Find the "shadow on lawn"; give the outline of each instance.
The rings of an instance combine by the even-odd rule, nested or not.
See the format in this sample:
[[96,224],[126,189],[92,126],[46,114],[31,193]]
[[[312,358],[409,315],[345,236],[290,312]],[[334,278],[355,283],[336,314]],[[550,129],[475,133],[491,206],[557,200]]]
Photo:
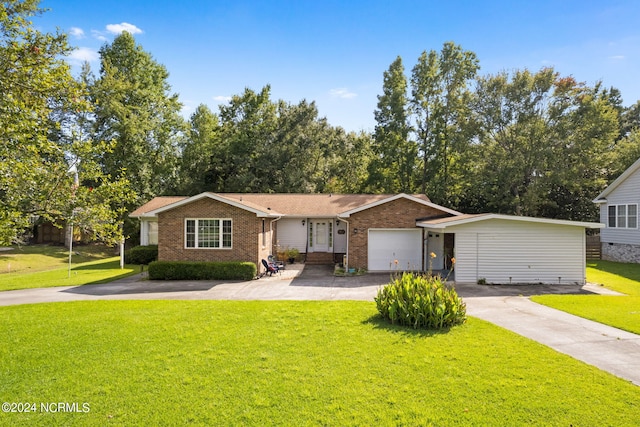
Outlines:
[[409,326],[405,326],[396,324],[392,324],[378,313],[361,322],[365,325],[370,325],[375,329],[385,330],[392,333],[414,337],[427,338],[448,333],[451,328],[445,328],[440,330],[432,329],[415,329]]
[[613,274],[632,280],[640,282],[640,264],[636,263],[623,263],[601,260],[597,261],[590,261],[587,263],[587,267],[593,268],[603,272]]

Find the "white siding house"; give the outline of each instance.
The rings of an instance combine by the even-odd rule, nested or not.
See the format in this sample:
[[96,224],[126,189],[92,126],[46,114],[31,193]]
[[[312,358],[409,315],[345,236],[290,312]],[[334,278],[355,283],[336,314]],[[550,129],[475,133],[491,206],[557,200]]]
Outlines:
[[600,221],[604,227],[601,231],[600,236],[602,247],[602,259],[624,262],[640,262],[640,230],[638,226],[638,206],[640,202],[640,158],[606,188],[594,201],[600,208]]
[[307,239],[306,232],[307,231],[306,224],[303,224],[301,218],[281,218],[277,223],[277,246],[281,248],[293,248],[297,249],[302,253],[306,253],[306,243]]
[[437,232],[454,235],[455,279],[456,283],[522,284],[527,283],[562,284],[585,284],[585,228],[600,228],[601,224],[493,214],[481,214],[469,215],[420,222],[416,223],[431,233]]

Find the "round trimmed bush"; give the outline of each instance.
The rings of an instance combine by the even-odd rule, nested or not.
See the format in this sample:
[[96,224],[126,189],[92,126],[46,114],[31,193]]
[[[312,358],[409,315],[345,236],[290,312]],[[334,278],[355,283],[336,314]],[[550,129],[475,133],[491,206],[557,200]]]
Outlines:
[[152,262],[157,260],[158,256],[158,245],[149,245],[147,246],[136,246],[125,252],[125,262],[128,264],[138,264],[147,265]]
[[448,288],[439,276],[416,275],[409,273],[405,273],[401,276],[396,278],[379,290],[375,300],[378,310],[383,317],[395,324],[410,326],[414,328],[433,329],[442,329],[464,323],[466,319],[466,305],[453,288]]

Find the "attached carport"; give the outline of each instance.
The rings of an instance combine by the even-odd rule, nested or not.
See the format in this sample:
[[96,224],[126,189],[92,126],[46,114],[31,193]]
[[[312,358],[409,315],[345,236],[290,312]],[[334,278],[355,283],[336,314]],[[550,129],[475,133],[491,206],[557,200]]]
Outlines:
[[416,225],[433,233],[437,232],[454,234],[455,279],[456,283],[523,284],[527,283],[562,284],[584,284],[586,271],[585,237],[587,228],[601,228],[604,224],[495,214],[480,214],[476,215],[463,215],[432,220],[418,221]]

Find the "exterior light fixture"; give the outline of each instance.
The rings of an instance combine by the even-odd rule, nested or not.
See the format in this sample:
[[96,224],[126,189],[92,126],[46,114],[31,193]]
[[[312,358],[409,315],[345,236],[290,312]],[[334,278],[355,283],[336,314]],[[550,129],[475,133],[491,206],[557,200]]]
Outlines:
[[302,226],[304,226],[306,222],[304,218],[302,221]]

